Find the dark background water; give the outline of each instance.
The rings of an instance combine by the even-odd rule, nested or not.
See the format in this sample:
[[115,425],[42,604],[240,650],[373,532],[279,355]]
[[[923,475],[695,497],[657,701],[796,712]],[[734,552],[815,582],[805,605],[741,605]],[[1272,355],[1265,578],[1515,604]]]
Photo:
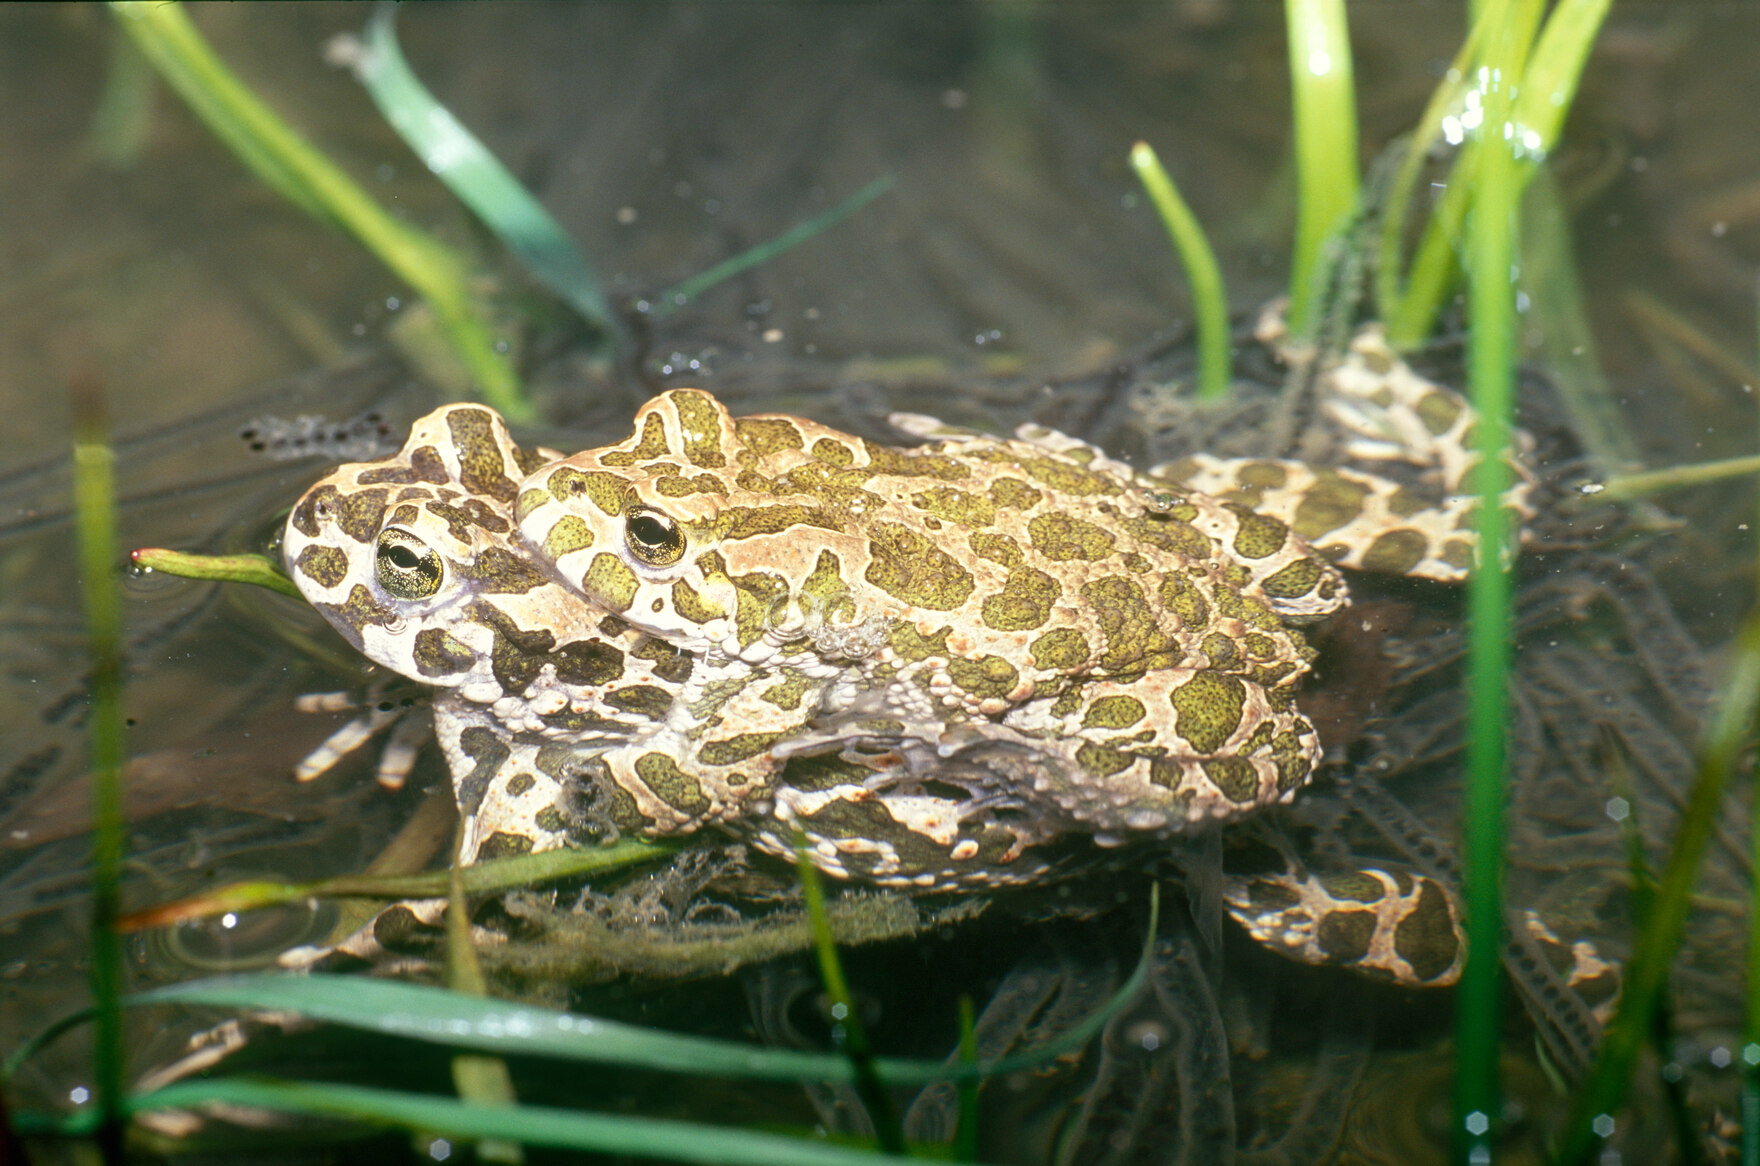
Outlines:
[[[1150,4],[423,5],[399,14],[405,54],[430,88],[536,192],[591,257],[619,302],[647,297],[892,175],[895,188],[847,222],[640,331],[640,354],[618,367],[583,359],[567,326],[548,324],[524,335],[540,400],[580,440],[621,437],[632,407],[660,384],[701,383],[746,409],[788,408],[874,431],[889,405],[995,426],[1062,407],[1034,384],[1094,374],[1183,330],[1190,315],[1177,264],[1125,161],[1133,140],[1154,144],[1216,245],[1237,313],[1277,293],[1285,279],[1292,210],[1282,7],[1271,3],[1185,0]],[[69,440],[65,386],[84,369],[102,377],[123,449],[126,545],[210,546],[226,530],[245,540],[321,470],[320,466],[251,459],[232,434],[256,414],[349,416],[375,403],[397,418],[426,407],[388,349],[409,293],[346,237],[306,218],[254,181],[165,90],[155,91],[136,153],[122,165],[104,160],[94,129],[115,46],[102,8],[0,9],[0,491],[0,847],[0,1049],[79,996],[78,887],[50,877],[77,866],[80,827],[79,640],[59,459]],[[1600,360],[1644,459],[1655,467],[1754,449],[1755,280],[1760,254],[1760,17],[1751,7],[1691,4],[1615,5],[1555,159]],[[284,712],[290,694],[348,677],[292,652],[264,626],[302,626],[291,603],[239,615],[205,589],[165,583],[136,593],[132,752],[162,761],[144,781],[137,842],[198,883],[263,832],[287,866],[286,837],[322,839],[313,870],[349,868],[409,806],[348,783],[295,789],[284,774],[329,726]],[[272,105],[397,212],[472,251],[516,290],[522,278],[390,132],[350,77],[323,64],[325,42],[366,19],[354,5],[215,5],[190,10],[222,56]],[[1365,163],[1415,118],[1460,39],[1461,5],[1389,1],[1351,4]],[[1736,482],[1669,498],[1686,521],[1651,566],[1701,645],[1714,650],[1751,595],[1753,487]],[[1701,340],[1668,340],[1658,305],[1683,319]],[[76,1080],[77,1048],[42,1080]]]

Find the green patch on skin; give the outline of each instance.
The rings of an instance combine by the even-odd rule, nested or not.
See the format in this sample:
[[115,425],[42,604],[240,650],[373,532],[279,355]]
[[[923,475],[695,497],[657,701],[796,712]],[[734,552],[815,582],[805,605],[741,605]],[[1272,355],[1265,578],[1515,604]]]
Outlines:
[[1248,656],[1258,660],[1264,660],[1276,656],[1279,650],[1279,643],[1271,637],[1263,634],[1250,632],[1242,636],[1240,643]]
[[787,784],[789,788],[806,792],[818,792],[846,784],[859,785],[874,772],[866,767],[842,760],[835,753],[791,759],[787,768]]
[[460,734],[459,749],[474,762],[471,772],[455,779],[455,793],[460,810],[467,814],[477,813],[493,778],[510,755],[511,750],[503,740],[488,729],[481,726],[470,726]]
[[1386,894],[1383,884],[1365,871],[1335,871],[1318,874],[1317,878],[1321,885],[1333,898],[1365,903],[1379,902]]
[[546,489],[532,488],[521,492],[515,505],[515,520],[521,523],[534,512],[552,501],[552,496]]
[[1032,568],[1018,567],[1008,573],[1001,593],[988,596],[981,603],[981,619],[986,626],[999,631],[1026,631],[1040,628],[1049,620],[1052,606],[1061,595],[1061,587],[1052,576]]
[[630,655],[637,658],[649,660],[652,665],[651,670],[656,678],[675,685],[681,684],[690,677],[694,666],[693,656],[674,645],[654,636],[643,640],[630,650]]
[[1084,700],[1079,689],[1071,688],[1060,694],[1053,703],[1050,710],[1052,716],[1062,718],[1071,716],[1081,709]]
[[1036,516],[1030,520],[1028,527],[1030,544],[1044,556],[1055,561],[1096,561],[1111,555],[1114,545],[1114,537],[1100,526],[1056,511]]
[[1183,654],[1178,646],[1158,625],[1155,612],[1136,580],[1120,576],[1106,576],[1082,585],[1081,594],[1090,606],[1105,638],[1105,649],[1100,659],[1101,670],[1112,673],[1133,669],[1170,667],[1178,664]]
[[744,674],[706,683],[697,699],[688,706],[691,717],[700,722],[707,721],[717,713],[719,709],[746,687],[755,678],[750,674]]
[[1312,761],[1302,744],[1300,736],[1291,730],[1276,735],[1272,742],[1272,759],[1278,773],[1278,789],[1280,793],[1286,793],[1300,787],[1307,779],[1312,767]]
[[1376,914],[1366,910],[1336,910],[1323,915],[1315,932],[1315,942],[1329,963],[1345,964],[1359,961],[1369,952],[1377,922]]
[[708,469],[722,468],[728,463],[721,446],[725,410],[708,394],[695,390],[672,390],[664,395],[678,416],[681,430],[680,438],[684,455],[693,465]]
[[842,564],[837,555],[828,550],[821,550],[813,570],[801,584],[800,593],[815,600],[817,616],[827,624],[837,621],[854,621],[856,614],[855,604],[842,573]]
[[1219,632],[1213,632],[1204,636],[1201,646],[1208,659],[1210,668],[1225,669],[1234,666],[1239,659],[1237,646],[1234,640]]
[[487,409],[459,408],[448,412],[446,419],[460,465],[460,484],[471,494],[489,496],[504,504],[512,502],[518,493],[518,485],[509,474],[501,443],[497,439],[499,418]]
[[[337,529],[360,543],[372,542],[378,536],[380,523],[390,492],[384,489],[360,490],[340,495],[333,486],[325,486],[309,497],[313,502],[326,501]],[[314,527],[308,534],[315,537],[318,530]]]
[[[569,514],[560,518],[544,537],[540,550],[544,557],[553,562],[564,555],[589,548],[593,545],[595,537],[591,525],[577,515]],[[539,491],[528,491],[527,494],[538,494],[543,497]]]
[[1459,931],[1448,897],[1432,879],[1421,879],[1417,905],[1396,925],[1393,947],[1408,964],[1420,981],[1428,982],[1444,974],[1454,965],[1459,952]]
[[1343,478],[1335,472],[1322,470],[1316,472],[1316,479],[1297,506],[1292,527],[1297,535],[1311,542],[1348,523],[1360,514],[1370,490],[1366,485]]
[[743,649],[765,634],[770,625],[777,606],[788,594],[787,584],[780,575],[767,572],[753,572],[743,575],[731,577],[730,581],[735,589],[736,602],[735,623],[738,642]]
[[452,484],[452,475],[434,446],[422,446],[410,452],[406,464],[378,465],[363,470],[354,478],[356,485],[409,485],[420,482],[438,485]]
[[894,653],[904,662],[914,663],[933,657],[944,657],[948,655],[947,639],[952,630],[949,626],[941,628],[927,636],[920,634],[915,625],[902,621],[893,625],[888,632],[888,644]]
[[667,689],[648,685],[634,685],[606,693],[603,697],[606,704],[625,712],[631,713],[656,722],[663,720],[671,709],[675,694]]
[[1439,556],[1442,562],[1463,571],[1470,570],[1474,559],[1474,544],[1460,539],[1450,539],[1444,543]]
[[550,651],[545,659],[553,666],[558,680],[565,684],[584,686],[609,684],[624,675],[624,653],[614,645],[595,639],[570,641]]
[[1127,570],[1133,573],[1140,574],[1149,571],[1152,567],[1151,562],[1141,554],[1135,552],[1131,552],[1124,555],[1121,560],[1121,565]]
[[1056,493],[1083,496],[1115,496],[1123,493],[1125,486],[1119,479],[1058,460],[1032,457],[1020,457],[1017,463],[1029,476],[1051,488]]
[[710,804],[696,779],[684,773],[672,758],[658,752],[649,752],[637,757],[634,766],[636,774],[655,796],[680,813],[695,816],[707,810]]
[[1237,805],[1248,805],[1257,800],[1259,784],[1257,772],[1251,763],[1243,757],[1232,756],[1206,759],[1200,762],[1206,776],[1227,799]]
[[1288,540],[1288,527],[1274,517],[1259,514],[1242,506],[1228,505],[1238,520],[1232,548],[1241,557],[1254,560],[1266,558],[1280,551]]
[[1135,759],[1131,754],[1089,742],[1085,742],[1077,748],[1076,757],[1077,763],[1092,774],[1102,777],[1109,777],[1129,767]]
[[1416,404],[1415,412],[1428,432],[1438,437],[1453,427],[1462,413],[1462,403],[1451,394],[1439,392],[1428,392]]
[[932,839],[912,831],[893,817],[881,802],[874,800],[856,802],[832,800],[815,813],[800,816],[803,828],[811,835],[834,839],[853,839],[891,844],[899,864],[898,874],[908,877],[918,872],[939,872],[951,865],[947,849]]
[[600,455],[597,459],[602,465],[617,466],[629,466],[683,451],[670,449],[664,421],[658,412],[651,412],[645,417],[639,441],[631,448],[626,450],[616,450]]
[[1245,704],[1246,686],[1239,678],[1215,672],[1197,672],[1191,679],[1173,689],[1169,699],[1177,713],[1176,732],[1201,754],[1216,754],[1240,727]]
[[476,653],[467,645],[453,637],[448,631],[440,628],[425,628],[417,632],[413,640],[412,657],[419,675],[430,678],[453,675],[470,670],[477,658]]
[[986,527],[994,523],[996,516],[996,505],[988,498],[951,487],[943,486],[920,491],[913,495],[911,501],[917,509],[955,525],[970,528]]
[[742,734],[718,740],[704,742],[697,753],[703,763],[717,766],[734,764],[768,752],[772,745],[783,736],[782,732]]
[[962,605],[975,589],[975,579],[959,562],[922,535],[898,523],[873,523],[868,529],[871,560],[864,574],[866,581],[902,602],[933,611],[950,611]]
[[1037,505],[1043,496],[1041,491],[1018,479],[1003,477],[992,482],[988,492],[992,501],[999,507],[1026,511]]
[[[1205,559],[1214,554],[1216,548],[1212,540],[1184,519],[1177,517],[1174,511],[1155,513],[1122,520],[1118,525],[1134,541],[1188,559]],[[1193,508],[1190,515],[1195,516],[1197,511]]]
[[294,563],[294,571],[309,578],[327,590],[340,585],[347,577],[349,568],[347,558],[340,548],[311,544],[301,550]]
[[372,596],[364,585],[357,583],[352,586],[345,602],[341,604],[314,603],[314,607],[332,623],[352,633],[349,638],[356,646],[360,646],[363,629],[369,625],[384,627],[399,621],[400,617]]
[[534,817],[534,823],[541,829],[553,835],[565,833],[567,829],[567,823],[560,810],[553,806],[545,806]]
[[759,536],[779,534],[795,526],[808,526],[838,532],[844,526],[835,513],[826,509],[795,504],[779,504],[770,506],[729,508],[718,516],[717,528],[724,540],[733,541]]
[[549,578],[526,558],[499,546],[491,546],[484,549],[469,569],[461,568],[461,574],[478,583],[480,592],[490,594],[525,594],[532,590],[549,584]]
[[1036,667],[1042,670],[1069,672],[1085,666],[1091,658],[1091,648],[1085,636],[1078,630],[1071,628],[1059,628],[1048,632],[1034,640],[1029,649]]
[[1287,884],[1269,879],[1252,879],[1247,888],[1247,896],[1252,907],[1260,911],[1276,912],[1298,905],[1303,901],[1300,892]]
[[815,686],[818,682],[807,676],[797,674],[788,677],[759,694],[761,699],[779,708],[793,711],[799,708],[803,696]]
[[536,785],[536,780],[531,773],[520,773],[511,778],[506,787],[507,794],[512,797],[519,797],[530,791]]
[[1224,588],[1217,590],[1214,596],[1216,611],[1223,618],[1237,619],[1253,627],[1270,632],[1281,631],[1282,625],[1281,620],[1267,605],[1255,597],[1244,595],[1232,589]]
[[1409,574],[1423,558],[1428,549],[1428,540],[1421,532],[1411,529],[1398,529],[1382,533],[1372,542],[1362,557],[1361,568],[1366,571],[1396,575]]
[[653,483],[654,492],[662,497],[681,498],[701,494],[712,494],[724,497],[729,493],[725,481],[713,474],[705,473],[693,476],[675,473],[659,476]]
[[674,582],[671,591],[673,607],[679,616],[699,625],[722,617],[726,614],[720,607],[706,602],[685,580],[681,579]]
[[408,527],[414,525],[419,519],[421,511],[416,505],[405,503],[398,506],[392,511],[388,525],[394,525]]
[[863,440],[861,445],[873,472],[886,475],[927,477],[945,481],[959,481],[971,477],[971,469],[958,459],[939,454],[917,454]]
[[1416,492],[1401,486],[1386,498],[1389,511],[1402,518],[1408,518],[1429,508],[1433,504]]
[[954,684],[967,693],[979,699],[1006,697],[1015,687],[1019,678],[1018,669],[998,656],[987,655],[974,660],[958,658],[949,661],[947,671]]
[[810,451],[813,458],[829,465],[844,467],[854,466],[855,453],[847,444],[827,437],[820,437],[814,443]]
[[[744,417],[734,420],[735,436],[751,458],[764,459],[782,451],[804,449],[803,435],[797,425],[785,418],[769,417]],[[741,462],[747,462],[747,457],[740,457]]]
[[532,838],[500,831],[493,833],[480,844],[472,862],[485,862],[497,859],[515,857],[531,853],[534,844]]
[[1235,479],[1244,486],[1266,489],[1283,487],[1288,476],[1286,467],[1274,462],[1250,462],[1240,467]]
[[1294,599],[1308,594],[1315,589],[1325,575],[1325,569],[1319,561],[1308,555],[1291,562],[1263,580],[1260,586],[1264,594],[1278,599]]
[[1115,695],[1096,699],[1086,710],[1083,720],[1083,728],[1099,728],[1113,730],[1122,730],[1130,727],[1143,719],[1147,710],[1141,701],[1128,695]]
[[975,532],[970,535],[968,540],[973,552],[977,557],[1011,567],[1015,566],[1022,561],[1022,553],[1017,542],[1005,534],[985,532]]
[[584,497],[601,513],[613,517],[621,516],[629,486],[628,480],[620,475],[604,471],[583,471],[573,466],[564,465],[552,472],[545,485],[554,499],[565,504]]
[[628,612],[633,604],[639,587],[638,579],[616,554],[601,552],[594,556],[581,581],[581,590],[589,599],[614,612]]
[[1177,615],[1183,626],[1189,629],[1203,628],[1210,623],[1209,605],[1201,590],[1193,580],[1181,574],[1170,574],[1163,580],[1160,590],[1160,600],[1163,606]]

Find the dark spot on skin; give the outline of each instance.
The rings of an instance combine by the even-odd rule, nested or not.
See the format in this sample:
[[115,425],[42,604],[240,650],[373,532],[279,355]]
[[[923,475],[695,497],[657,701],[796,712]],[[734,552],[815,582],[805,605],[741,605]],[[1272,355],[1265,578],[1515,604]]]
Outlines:
[[452,478],[438,452],[431,446],[422,446],[410,453],[408,463],[402,466],[390,466],[364,471],[356,477],[356,482],[361,485],[386,484],[413,484],[419,482],[438,484],[448,484]]
[[336,587],[346,578],[348,570],[347,558],[339,548],[311,544],[302,549],[293,566],[296,574],[303,574],[327,590]]
[[509,476],[498,435],[499,419],[485,409],[463,408],[448,412],[447,421],[460,461],[460,482],[470,493],[490,496],[503,504],[512,503],[518,492],[517,483]]
[[1316,930],[1316,942],[1329,961],[1335,963],[1350,963],[1360,960],[1368,953],[1376,925],[1376,915],[1371,911],[1335,910],[1322,917]]
[[530,853],[533,847],[533,839],[526,837],[497,831],[484,840],[479,847],[474,861],[482,862],[500,858],[516,857]]
[[413,644],[413,660],[420,675],[430,678],[453,675],[468,671],[476,661],[476,653],[442,628],[425,628],[416,633]]
[[508,783],[506,789],[509,796],[519,797],[531,790],[536,785],[536,780],[531,773],[521,773],[514,776]]
[[673,759],[659,753],[645,753],[637,759],[634,767],[637,775],[659,799],[683,814],[694,816],[708,810],[709,803],[696,780],[682,771]]
[[395,613],[375,599],[363,585],[357,583],[351,589],[347,600],[342,604],[314,603],[314,607],[358,649],[363,646],[362,631],[368,625],[384,627],[395,623],[399,618]]
[[665,718],[673,703],[674,694],[666,689],[644,685],[636,685],[606,693],[603,698],[606,704],[623,711],[632,713],[653,721],[659,721]]
[[1452,966],[1458,954],[1459,939],[1449,899],[1432,880],[1423,879],[1417,905],[1395,928],[1394,946],[1420,980],[1428,982],[1443,974]]
[[632,656],[651,661],[652,671],[657,678],[673,684],[680,684],[690,677],[693,667],[693,657],[675,645],[662,640],[651,638],[643,641],[630,651]]
[[484,549],[471,566],[460,573],[481,584],[481,592],[492,594],[524,594],[549,582],[548,578],[525,558],[499,546],[491,546]]
[[710,765],[727,765],[736,763],[767,752],[782,734],[778,732],[743,734],[717,741],[704,742],[699,751],[699,760]]
[[624,653],[617,647],[599,640],[573,641],[549,653],[549,661],[554,664],[557,679],[563,683],[573,685],[602,685],[621,678],[624,672]]
[[470,726],[461,733],[459,748],[475,763],[470,773],[455,781],[455,790],[460,810],[467,814],[478,812],[490,782],[510,754],[510,749],[504,741],[488,729],[481,726]]
[[426,503],[427,511],[447,522],[450,535],[467,546],[470,542],[470,527],[476,526],[496,534],[506,534],[511,528],[510,524],[480,499],[466,498],[459,506],[437,501]]

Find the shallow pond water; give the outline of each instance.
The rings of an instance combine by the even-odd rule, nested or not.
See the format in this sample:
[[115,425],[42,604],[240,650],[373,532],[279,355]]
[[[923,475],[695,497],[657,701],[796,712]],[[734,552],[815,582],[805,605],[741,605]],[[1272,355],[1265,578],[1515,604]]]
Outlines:
[[[1285,280],[1291,213],[1281,9],[1271,4],[1185,0],[1151,4],[430,6],[403,11],[399,32],[413,67],[579,239],[620,304],[644,299],[833,205],[884,174],[894,188],[850,219],[663,319],[634,320],[635,348],[615,363],[586,357],[580,331],[547,309],[513,332],[560,447],[621,439],[634,407],[661,386],[698,384],[742,412],[788,410],[879,438],[891,408],[1000,431],[1029,418],[1083,435],[1142,465],[1171,453],[1180,436],[1146,422],[1129,389],[1174,368],[1190,314],[1178,267],[1125,162],[1133,140],[1153,143],[1210,233],[1243,319]],[[81,633],[66,522],[67,383],[89,368],[105,383],[119,440],[125,546],[253,547],[327,460],[265,458],[237,435],[263,418],[376,419],[395,432],[436,401],[396,346],[409,294],[352,243],[264,191],[165,90],[153,93],[137,137],[99,135],[106,83],[126,86],[103,10],[72,6],[0,10],[0,406],[0,882],[0,1051],[83,1001]],[[1555,366],[1598,357],[1638,456],[1650,467],[1736,455],[1753,449],[1754,273],[1760,249],[1760,136],[1751,61],[1760,19],[1744,9],[1618,6],[1596,52],[1555,164],[1597,350],[1547,354]],[[1176,1064],[1091,1060],[1066,1076],[1012,1083],[987,1096],[985,1161],[1220,1160],[1279,1160],[1418,1161],[1442,1142],[1431,1111],[1447,1105],[1448,1001],[1285,965],[1229,933],[1220,989],[1191,968],[1215,957],[1204,936],[1172,930],[1155,996],[1115,1040],[1180,1031]],[[1516,741],[1540,762],[1514,805],[1515,903],[1620,944],[1619,831],[1602,816],[1605,739],[1633,757],[1631,783],[1654,862],[1672,829],[1694,717],[1693,665],[1716,654],[1752,595],[1753,488],[1742,482],[1662,498],[1677,527],[1602,544],[1588,524],[1570,533],[1635,565],[1631,575],[1561,545],[1525,565],[1524,710]],[[130,588],[133,903],[257,874],[300,878],[364,867],[445,774],[430,756],[402,794],[379,792],[361,758],[306,787],[289,772],[341,719],[291,712],[297,693],[360,686],[361,664],[299,603],[158,579]],[[886,1049],[938,1057],[951,1048],[959,994],[1050,1020],[1101,998],[1130,969],[1143,881],[1135,872],[1092,894],[1128,905],[1031,899],[850,960]],[[191,14],[227,60],[300,129],[398,211],[475,253],[514,290],[523,279],[387,129],[352,79],[322,63],[325,43],[365,19],[348,5],[196,7]],[[1730,1092],[1747,795],[1727,814],[1681,979],[1678,1024],[1705,1123]],[[806,964],[785,962],[682,990],[627,979],[572,995],[575,1006],[737,1036],[822,1038]],[[1392,2],[1353,6],[1365,162],[1411,123],[1459,40],[1459,6]],[[1433,832],[1449,837],[1456,673],[1407,660],[1398,721],[1376,720],[1355,752]],[[743,1116],[741,1097],[610,1080],[607,1104],[700,1118]],[[85,1049],[70,1038],[33,1061],[9,1101],[31,1108],[63,1099],[84,1080]],[[301,1046],[291,1037],[252,1053],[270,1066],[411,1065],[409,1048]],[[1442,661],[1459,617],[1450,595],[1394,589],[1378,598],[1418,609],[1403,643]],[[766,1090],[775,1121],[862,1130],[853,1098]],[[1373,810],[1322,792],[1297,828],[1346,833],[1320,847],[1360,851]],[[1228,1128],[1168,1119],[1221,1059],[1235,1067]],[[216,967],[211,949],[144,941],[131,950],[142,982]],[[1518,1008],[1511,1008],[1511,1087],[1532,1109],[1551,1104]],[[193,1022],[137,1041],[138,1070],[170,1061]],[[1356,1098],[1347,1128],[1314,1121],[1315,1098]],[[256,945],[299,942],[324,922],[288,918]],[[522,1097],[547,1100],[542,1073],[521,1077]],[[1641,1121],[1628,1154],[1657,1145]],[[937,1130],[927,1101],[914,1132]]]

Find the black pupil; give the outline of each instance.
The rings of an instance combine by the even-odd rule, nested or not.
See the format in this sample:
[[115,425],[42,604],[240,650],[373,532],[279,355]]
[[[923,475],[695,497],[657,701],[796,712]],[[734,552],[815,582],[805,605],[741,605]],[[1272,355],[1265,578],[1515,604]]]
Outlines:
[[397,545],[387,549],[387,556],[395,567],[407,570],[413,569],[418,566],[420,559],[411,549],[405,546]]
[[630,521],[629,533],[635,540],[652,547],[664,547],[671,541],[671,533],[667,526],[655,518],[647,516],[640,516]]

